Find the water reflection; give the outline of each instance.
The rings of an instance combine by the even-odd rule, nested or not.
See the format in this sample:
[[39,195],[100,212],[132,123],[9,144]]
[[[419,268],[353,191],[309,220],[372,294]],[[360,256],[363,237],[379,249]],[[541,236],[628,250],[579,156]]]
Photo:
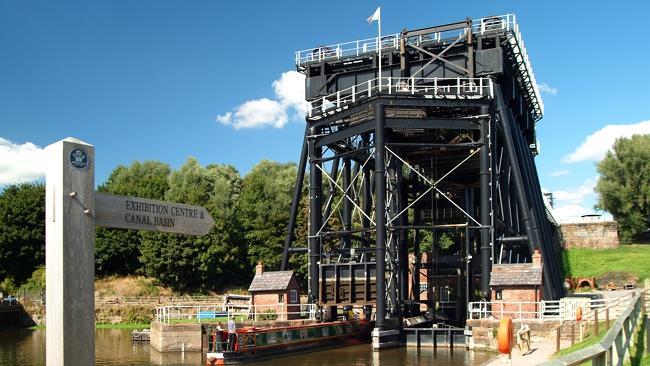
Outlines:
[[[371,365],[375,366],[430,365],[442,366],[479,365],[492,357],[488,354],[461,350],[423,348],[419,350],[405,347],[374,352],[369,344],[297,355],[258,362],[254,364],[265,366],[296,366],[317,365],[330,366],[357,365],[362,366]],[[148,343],[131,343],[129,330],[97,329],[96,334],[96,364],[104,366],[131,365],[135,366],[156,365],[205,365],[202,355],[196,352],[174,353],[160,353],[151,348]],[[45,365],[45,330],[18,330],[0,332],[0,366],[34,366]]]

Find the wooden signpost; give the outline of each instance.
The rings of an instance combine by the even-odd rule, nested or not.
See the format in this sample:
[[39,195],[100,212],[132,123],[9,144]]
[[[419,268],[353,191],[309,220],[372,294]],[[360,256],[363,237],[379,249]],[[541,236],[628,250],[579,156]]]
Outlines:
[[50,145],[46,149],[49,161],[46,176],[46,365],[54,366],[95,365],[94,246],[95,226],[155,231],[191,235],[206,235],[214,224],[213,218],[204,207],[141,198],[95,193],[94,188],[94,146],[71,137]]

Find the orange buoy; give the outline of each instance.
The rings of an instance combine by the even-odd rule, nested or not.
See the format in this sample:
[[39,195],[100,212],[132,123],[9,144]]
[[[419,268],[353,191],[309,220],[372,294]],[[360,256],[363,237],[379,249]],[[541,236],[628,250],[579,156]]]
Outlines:
[[500,353],[505,354],[510,354],[513,344],[513,330],[512,319],[509,317],[504,317],[500,322],[497,335],[498,341],[498,349]]
[[577,307],[576,312],[576,319],[577,321],[581,321],[583,317],[583,312],[582,307]]

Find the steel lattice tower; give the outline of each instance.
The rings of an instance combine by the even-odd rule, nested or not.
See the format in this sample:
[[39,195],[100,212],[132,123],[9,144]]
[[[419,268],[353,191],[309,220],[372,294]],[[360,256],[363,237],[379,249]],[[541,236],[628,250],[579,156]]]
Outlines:
[[[309,166],[309,299],[324,307],[355,305],[376,306],[376,327],[381,330],[398,327],[398,320],[419,313],[421,303],[459,323],[464,323],[467,302],[488,297],[491,264],[530,262],[534,249],[543,254],[544,298],[557,299],[564,293],[557,257],[558,243],[557,228],[544,203],[534,160],[537,155],[535,125],[543,116],[542,101],[514,15],[505,15],[418,29],[381,37],[327,46],[296,52],[295,59],[298,71],[306,75],[306,94],[309,110],[282,267],[286,267],[289,253],[302,250],[293,246],[293,231],[305,172]],[[420,272],[426,270],[427,283],[420,283]]]

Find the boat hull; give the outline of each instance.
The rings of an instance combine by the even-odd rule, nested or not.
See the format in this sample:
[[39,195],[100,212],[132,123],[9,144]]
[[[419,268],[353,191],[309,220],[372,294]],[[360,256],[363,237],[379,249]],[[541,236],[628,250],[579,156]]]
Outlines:
[[332,348],[366,343],[370,340],[367,324],[363,321],[340,321],[292,327],[270,328],[256,328],[237,330],[237,344],[234,352],[207,352],[207,365],[229,365],[257,361],[263,359],[279,357]]

